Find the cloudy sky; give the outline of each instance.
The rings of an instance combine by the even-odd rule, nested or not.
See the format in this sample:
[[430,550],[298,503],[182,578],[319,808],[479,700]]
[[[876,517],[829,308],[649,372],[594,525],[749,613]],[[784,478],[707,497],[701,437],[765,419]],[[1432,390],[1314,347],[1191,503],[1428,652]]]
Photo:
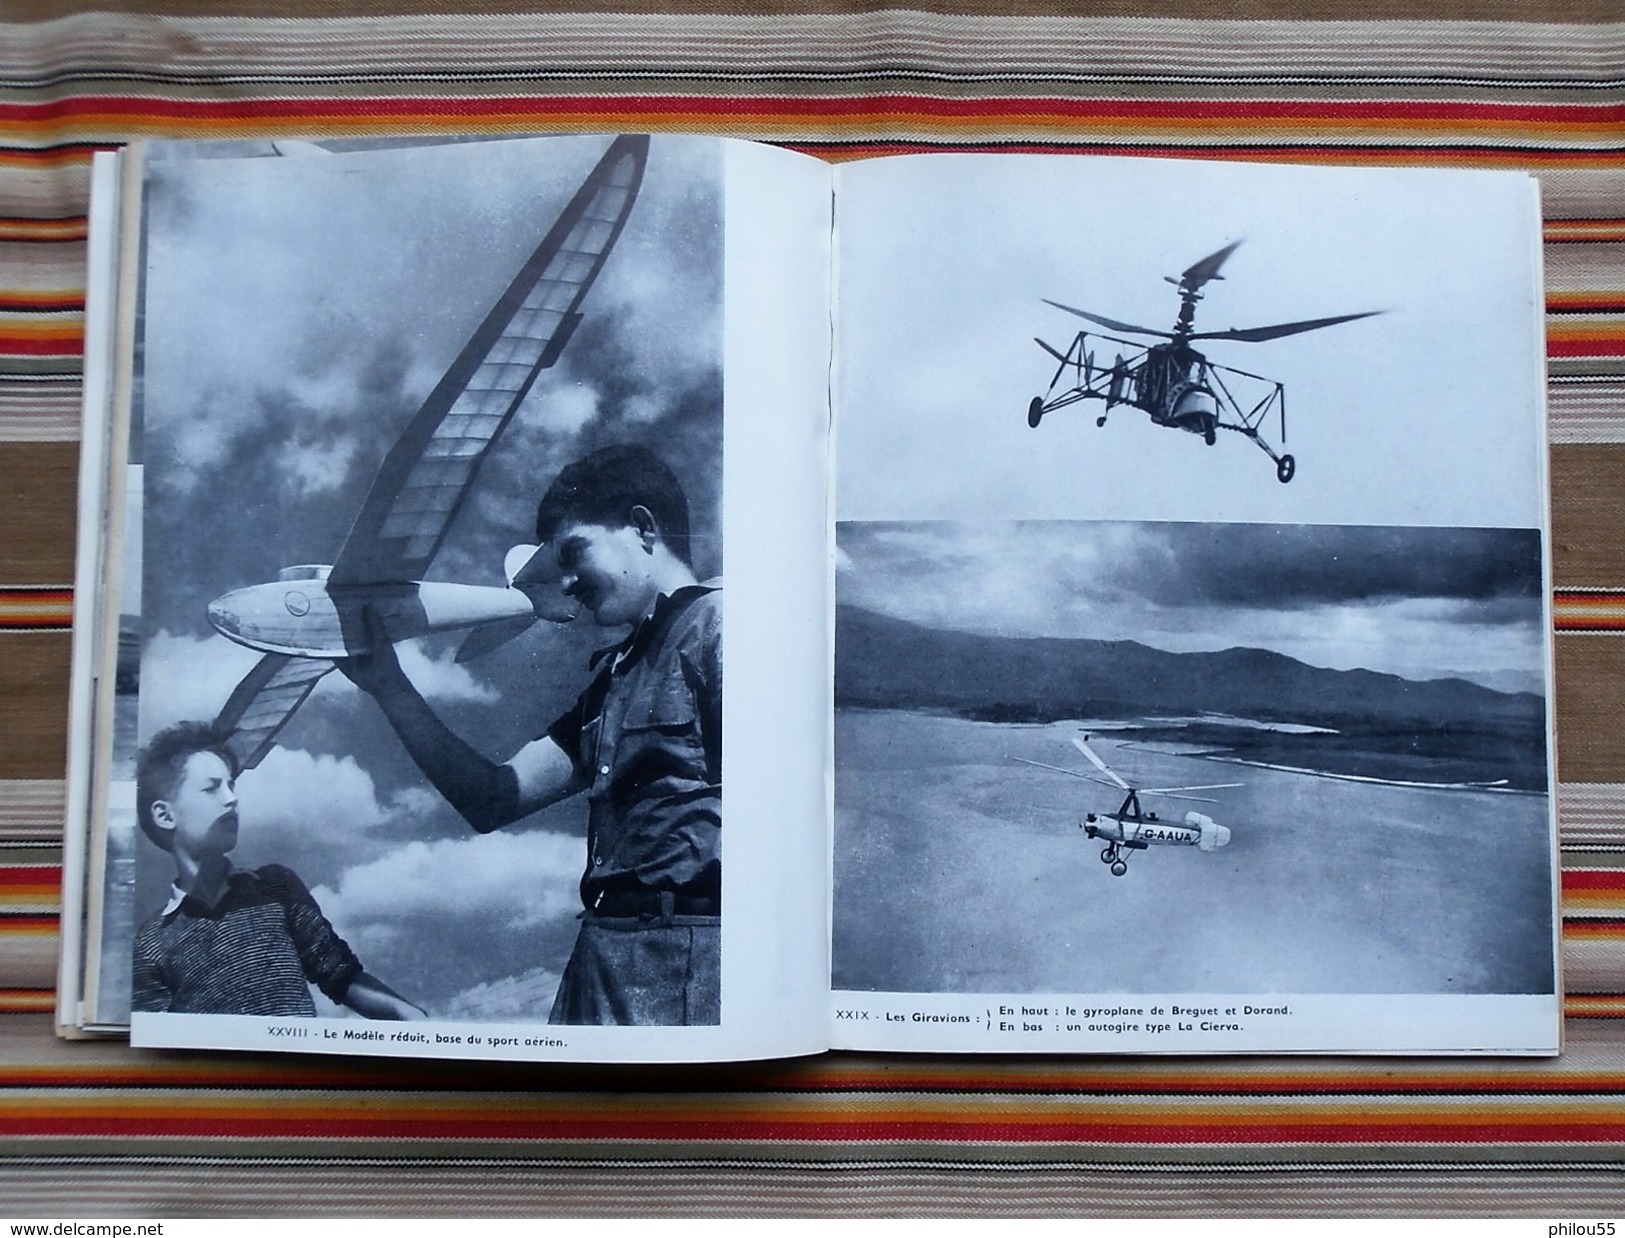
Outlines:
[[[211,718],[257,656],[212,633],[203,608],[221,592],[270,579],[288,563],[332,563],[384,452],[607,146],[601,137],[346,154],[155,162],[150,169],[146,281],[143,737],[179,718]],[[495,836],[477,837],[427,788],[370,701],[332,673],[283,732],[280,748],[241,780],[244,866],[280,861],[296,868],[373,972],[433,1010],[545,1017],[555,975],[574,935],[585,814],[581,804],[561,806]],[[720,572],[722,200],[717,146],[658,136],[627,228],[583,306],[585,319],[556,367],[544,373],[491,456],[430,573],[433,578],[500,586],[503,552],[530,537],[535,500],[558,465],[598,446],[634,440],[654,444],[688,479],[701,575]],[[541,731],[584,685],[587,653],[618,636],[586,623],[540,627],[471,668],[452,664],[456,637],[401,646],[402,663],[438,710],[477,747],[500,759]],[[142,917],[168,880],[165,857],[149,850],[142,864]]]
[[[838,518],[845,520],[1094,518],[1533,527],[1543,514],[1538,461],[1542,442],[1538,217],[1528,177],[1470,172],[1249,166],[1217,162],[1024,157],[916,156],[842,166],[838,215],[841,263]],[[1287,448],[1297,458],[1297,479],[1281,486],[1269,458],[1238,434],[1221,434],[1215,447],[1121,407],[1098,429],[1099,401],[1056,411],[1034,430],[1025,423],[1029,399],[1046,392],[1057,364],[1033,342],[1037,336],[1064,352],[1084,322],[1044,303],[1047,299],[1164,331],[1174,326],[1179,296],[1165,280],[1233,241],[1241,241],[1197,309],[1198,331],[1250,327],[1370,311],[1381,315],[1267,342],[1203,344],[1212,361],[1285,383]]]
[[1419,679],[1458,674],[1493,687],[1539,690],[1544,662],[1538,534],[1521,530],[1394,527],[1042,521],[968,522],[846,523],[838,526],[838,600],[938,628],[1002,635],[1130,639],[1173,652],[1210,651],[1239,646],[1273,649],[1319,667],[1365,668]]

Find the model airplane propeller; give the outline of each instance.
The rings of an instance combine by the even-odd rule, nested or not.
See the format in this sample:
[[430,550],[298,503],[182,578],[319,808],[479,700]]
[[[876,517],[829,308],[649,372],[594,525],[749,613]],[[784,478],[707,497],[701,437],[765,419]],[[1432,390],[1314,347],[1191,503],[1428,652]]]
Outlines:
[[366,653],[370,645],[363,614],[368,610],[391,643],[438,631],[475,628],[459,654],[460,661],[494,648],[541,618],[567,620],[574,613],[561,594],[527,578],[526,564],[534,547],[514,548],[505,566],[508,588],[429,582],[422,578],[468,494],[482,462],[543,369],[554,365],[581,319],[580,307],[626,223],[642,180],[650,139],[636,134],[615,139],[394,444],[332,565],[300,565],[284,569],[276,581],[231,591],[209,605],[208,620],[223,636],[266,655],[238,685],[216,719],[216,727],[233,733],[232,742],[246,769],[260,762],[283,725],[338,659]]
[[[1282,383],[1212,363],[1190,343],[1201,339],[1258,343],[1349,322],[1383,312],[1369,311],[1257,327],[1198,332],[1194,328],[1195,310],[1207,282],[1224,278],[1219,271],[1241,242],[1235,241],[1192,265],[1178,279],[1164,277],[1177,287],[1181,305],[1172,331],[1129,323],[1050,300],[1045,303],[1112,331],[1159,338],[1169,342],[1150,345],[1082,331],[1064,353],[1040,339],[1035,341],[1060,363],[1045,396],[1035,396],[1028,407],[1028,424],[1036,429],[1046,414],[1082,400],[1100,399],[1106,407],[1095,423],[1103,427],[1112,408],[1123,403],[1147,413],[1153,423],[1202,436],[1212,446],[1220,429],[1241,433],[1272,458],[1280,481],[1289,483],[1295,472],[1295,457],[1277,451],[1260,429],[1270,412],[1279,413],[1279,442],[1285,444],[1285,401]],[[1126,356],[1120,351],[1110,366],[1096,366],[1093,349],[1095,343],[1108,343],[1139,350]]]
[[1136,787],[1121,777],[1088,745],[1086,737],[1073,737],[1071,742],[1103,776],[1016,757],[1020,762],[1108,786],[1127,793],[1116,812],[1088,813],[1080,823],[1089,838],[1107,840],[1100,857],[1115,877],[1127,875],[1127,852],[1147,849],[1152,845],[1194,846],[1207,853],[1229,844],[1232,831],[1201,812],[1188,811],[1181,821],[1163,821],[1155,811],[1143,811],[1138,797],[1147,795],[1205,803],[1218,802],[1210,798],[1188,794],[1194,791],[1235,788],[1245,784],[1209,784],[1164,788]]

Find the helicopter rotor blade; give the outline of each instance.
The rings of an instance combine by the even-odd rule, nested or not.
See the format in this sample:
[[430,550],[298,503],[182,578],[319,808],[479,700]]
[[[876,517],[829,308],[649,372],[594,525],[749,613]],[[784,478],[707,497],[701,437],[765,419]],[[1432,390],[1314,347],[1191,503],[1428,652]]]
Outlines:
[[1171,332],[1126,323],[1062,304],[1045,298],[1044,303],[1112,330],[1155,336],[1170,339],[1174,338]]
[[1071,739],[1072,744],[1094,765],[1114,783],[1119,788],[1126,791],[1134,789],[1111,769],[1088,745],[1086,741],[1074,735]]
[[1231,254],[1242,242],[1237,240],[1195,263],[1183,272],[1179,282],[1180,286],[1195,291],[1211,280],[1224,278],[1218,272]]
[[1213,339],[1246,342],[1262,342],[1377,315],[1385,311],[1368,311],[1359,313],[1245,329],[1193,333],[1189,339]]

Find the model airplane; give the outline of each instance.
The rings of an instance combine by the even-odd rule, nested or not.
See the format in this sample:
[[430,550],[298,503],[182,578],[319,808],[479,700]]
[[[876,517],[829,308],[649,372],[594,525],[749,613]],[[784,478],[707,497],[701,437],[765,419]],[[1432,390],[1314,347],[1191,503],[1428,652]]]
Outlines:
[[266,655],[239,684],[216,719],[217,728],[230,731],[245,769],[259,763],[292,713],[338,660],[369,651],[363,611],[370,610],[391,643],[438,631],[477,627],[458,655],[460,660],[495,647],[541,618],[566,619],[573,613],[557,590],[536,588],[524,568],[534,547],[515,547],[505,566],[507,589],[422,580],[473,483],[479,467],[543,369],[554,365],[581,319],[580,307],[620,234],[639,190],[647,158],[648,136],[617,137],[405,429],[385,459],[358,516],[332,564],[299,565],[283,569],[278,580],[229,592],[208,606],[209,621],[223,636]]
[[[1194,312],[1207,282],[1223,278],[1218,271],[1239,244],[1238,240],[1192,265],[1175,281],[1180,299],[1179,314],[1171,332],[1134,325],[1052,301],[1045,303],[1114,331],[1162,338],[1168,342],[1150,345],[1082,331],[1064,353],[1040,339],[1035,341],[1060,363],[1045,395],[1033,397],[1028,409],[1028,424],[1035,429],[1046,414],[1082,400],[1099,399],[1106,405],[1095,424],[1103,427],[1112,408],[1123,403],[1147,413],[1154,424],[1198,434],[1212,446],[1220,429],[1235,431],[1250,439],[1274,461],[1279,481],[1289,483],[1295,472],[1294,456],[1277,451],[1260,427],[1272,411],[1279,415],[1278,440],[1284,445],[1286,435],[1284,387],[1279,382],[1212,363],[1190,343],[1199,339],[1261,342],[1357,320],[1383,311],[1370,311],[1250,328],[1202,332],[1194,331]],[[1136,349],[1127,356],[1120,350],[1110,366],[1096,366],[1092,341]]]
[[1127,853],[1157,845],[1194,846],[1207,853],[1229,844],[1232,831],[1201,812],[1188,811],[1180,821],[1165,821],[1154,811],[1143,811],[1138,797],[1148,795],[1207,803],[1217,802],[1208,798],[1186,794],[1192,791],[1235,788],[1245,784],[1211,784],[1166,788],[1137,788],[1119,776],[1088,746],[1087,737],[1072,737],[1072,743],[1104,777],[1017,757],[1017,761],[1094,782],[1113,786],[1127,794],[1116,811],[1101,813],[1088,812],[1080,824],[1089,838],[1107,840],[1100,857],[1115,877],[1127,875]]

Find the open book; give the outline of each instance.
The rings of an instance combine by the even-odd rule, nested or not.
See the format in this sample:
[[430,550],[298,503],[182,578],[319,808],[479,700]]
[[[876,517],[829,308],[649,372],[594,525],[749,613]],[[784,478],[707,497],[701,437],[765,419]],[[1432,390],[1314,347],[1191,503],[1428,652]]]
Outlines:
[[1510,174],[977,154],[827,163],[751,143],[664,135],[379,143],[148,144],[96,161],[62,1031],[128,1031],[137,1045],[569,1060],[719,1060],[859,1049],[968,1052],[1557,1052],[1560,1033],[1538,202],[1533,180]]

